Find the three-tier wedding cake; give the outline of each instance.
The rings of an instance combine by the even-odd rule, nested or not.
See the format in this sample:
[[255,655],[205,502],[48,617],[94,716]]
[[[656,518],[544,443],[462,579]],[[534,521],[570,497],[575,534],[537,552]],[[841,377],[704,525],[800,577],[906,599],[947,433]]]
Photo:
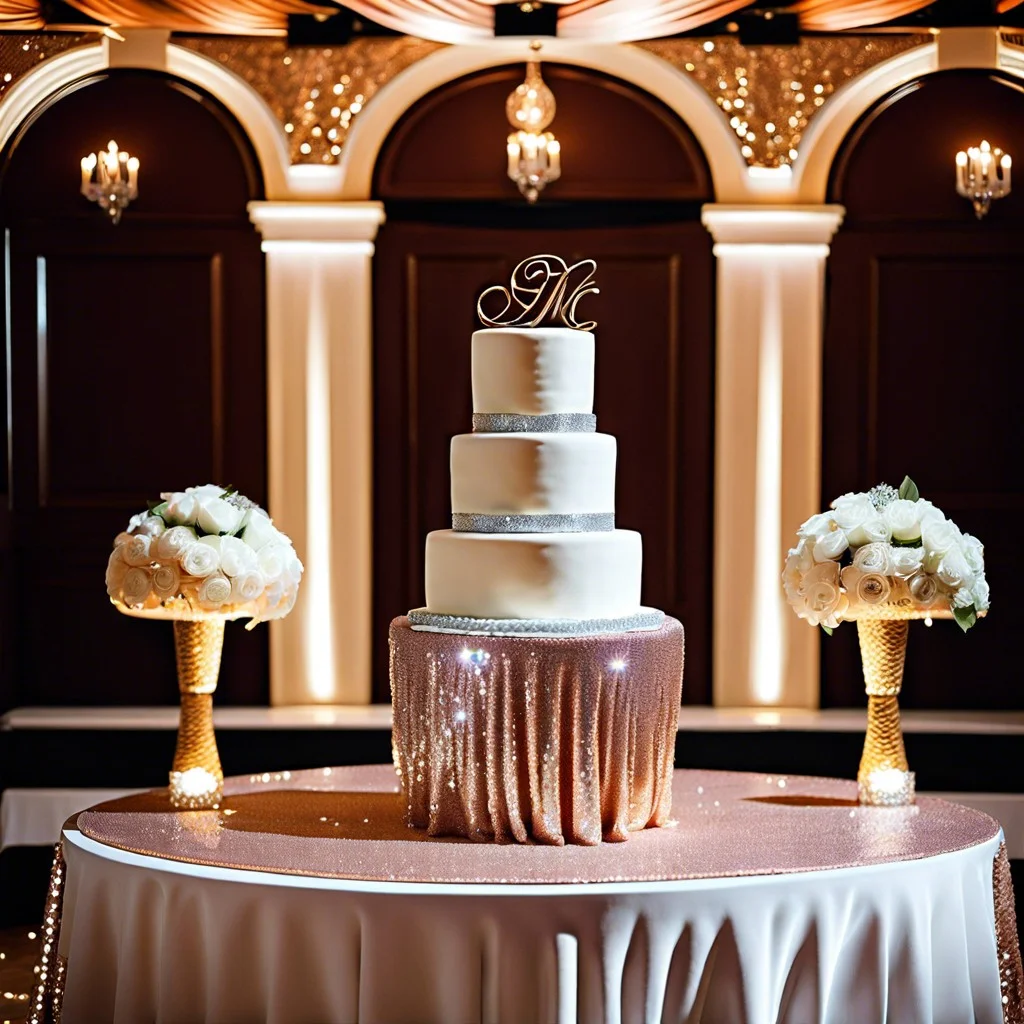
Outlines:
[[[556,257],[539,255],[517,266],[509,288],[487,289],[477,307],[485,328],[472,335],[473,433],[455,436],[451,445],[452,529],[429,533],[426,545],[426,606],[393,621],[390,634],[395,760],[406,796],[408,822],[435,835],[457,835],[486,840],[588,843],[627,838],[628,832],[665,823],[670,813],[674,742],[682,682],[683,630],[679,622],[640,604],[642,545],[639,533],[614,528],[616,439],[596,432],[594,409],[594,325],[575,321],[578,301],[593,292],[593,260],[569,266]],[[505,309],[492,317],[483,312],[496,291],[505,297]]]

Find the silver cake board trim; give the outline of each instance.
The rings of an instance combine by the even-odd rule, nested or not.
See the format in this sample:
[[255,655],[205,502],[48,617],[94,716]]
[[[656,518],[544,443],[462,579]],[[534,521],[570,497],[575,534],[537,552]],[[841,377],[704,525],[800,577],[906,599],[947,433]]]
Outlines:
[[511,533],[561,533],[610,532],[615,530],[615,513],[580,513],[558,514],[553,513],[504,515],[498,514],[452,513],[452,529],[458,532],[506,534]]
[[419,631],[455,634],[512,637],[576,637],[660,629],[665,620],[665,614],[657,609],[641,607],[638,612],[628,616],[609,618],[571,619],[497,619],[435,614],[424,608],[411,610],[407,615],[412,629]]
[[472,428],[474,433],[510,433],[527,432],[550,433],[588,433],[596,431],[596,415],[592,413],[557,413],[534,415],[507,413],[474,413],[472,419]]

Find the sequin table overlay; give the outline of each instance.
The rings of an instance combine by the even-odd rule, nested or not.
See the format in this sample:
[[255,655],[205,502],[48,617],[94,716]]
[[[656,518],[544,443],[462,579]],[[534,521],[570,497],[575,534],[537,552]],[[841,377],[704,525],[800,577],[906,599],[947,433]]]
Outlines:
[[394,621],[390,630],[394,760],[407,798],[407,821],[434,836],[451,835],[486,841],[597,844],[603,839],[621,842],[632,832],[665,824],[670,817],[672,764],[683,667],[682,624],[668,617],[657,630],[574,637],[480,637],[417,631],[404,616]]
[[999,824],[977,811],[923,795],[911,808],[859,807],[855,782],[816,778],[684,770],[673,775],[671,818],[666,827],[634,833],[626,843],[556,846],[433,838],[404,824],[404,800],[392,766],[268,772],[225,781],[223,805],[215,811],[174,811],[165,791],[138,794],[92,808],[65,827],[66,882],[59,954],[67,957],[65,1020],[248,1020],[520,1022],[682,1020],[855,1024],[1017,1021],[1015,1001],[1021,989],[1008,866],[999,856]]

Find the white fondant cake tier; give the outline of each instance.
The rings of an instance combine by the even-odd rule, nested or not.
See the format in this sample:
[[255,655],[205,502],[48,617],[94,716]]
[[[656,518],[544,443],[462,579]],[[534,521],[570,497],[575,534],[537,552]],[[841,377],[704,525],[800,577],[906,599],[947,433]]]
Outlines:
[[614,511],[616,440],[612,435],[593,433],[536,433],[490,434],[458,434],[451,441],[451,491],[453,512],[486,514],[605,513]]
[[476,331],[472,337],[472,375],[473,409],[474,413],[513,413],[531,415],[555,413],[592,412],[594,393],[594,337],[591,333],[565,328],[496,328]]
[[632,531],[544,534],[479,534],[446,530],[431,532],[427,538],[425,564],[426,609],[431,613],[486,618],[613,618],[637,613],[640,605],[642,546],[641,534]]

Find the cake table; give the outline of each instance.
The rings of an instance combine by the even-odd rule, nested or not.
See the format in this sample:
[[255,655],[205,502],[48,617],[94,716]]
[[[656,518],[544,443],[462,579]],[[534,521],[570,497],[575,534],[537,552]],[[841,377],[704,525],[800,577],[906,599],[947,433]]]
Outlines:
[[51,885],[52,952],[45,969],[68,1024],[80,1021],[553,1021],[868,1022],[996,1022],[1020,1020],[1022,980],[1008,867],[999,824],[984,814],[933,798],[908,808],[860,808],[853,781],[678,770],[673,782],[673,825],[597,846],[501,845],[428,837],[403,825],[402,797],[392,768],[371,765],[227,779],[219,811],[173,811],[164,790],[134,795],[84,811],[66,824]]

